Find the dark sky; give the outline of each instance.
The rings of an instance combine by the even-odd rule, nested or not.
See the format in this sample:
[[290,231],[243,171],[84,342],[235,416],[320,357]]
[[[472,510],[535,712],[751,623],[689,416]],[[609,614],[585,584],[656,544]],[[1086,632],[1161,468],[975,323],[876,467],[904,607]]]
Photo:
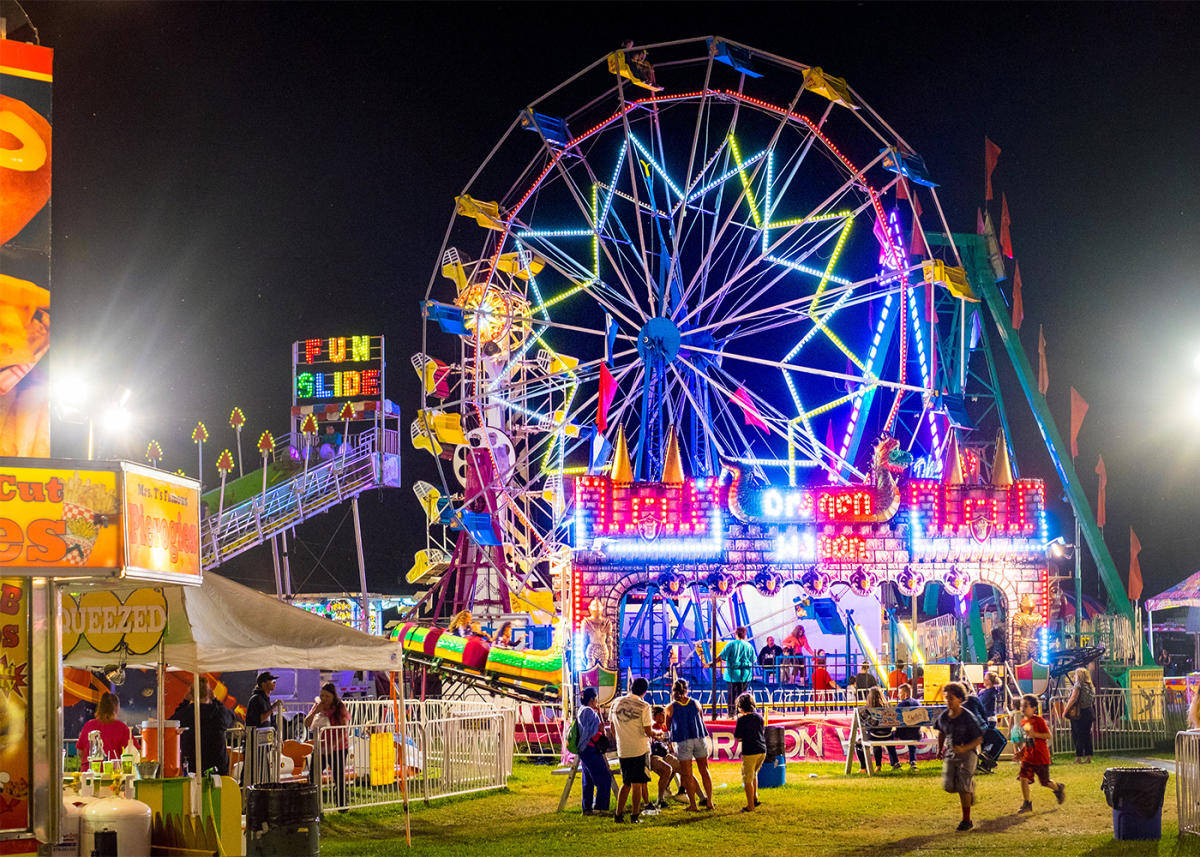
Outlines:
[[[994,183],[1008,195],[1025,289],[1024,344],[1034,356],[1039,323],[1049,343],[1051,405],[1065,430],[1069,385],[1092,405],[1079,442],[1084,486],[1094,499],[1096,455],[1103,453],[1109,472],[1109,546],[1124,576],[1130,524],[1139,532],[1147,595],[1200,568],[1200,273],[1200,75],[1194,64],[1200,17],[1190,4],[580,4],[25,3],[25,8],[55,56],[53,248],[54,368],[80,363],[134,388],[142,425],[136,441],[101,450],[138,458],[149,436],[162,441],[171,467],[196,468],[189,428],[203,417],[219,449],[234,442],[225,420],[234,404],[249,416],[247,449],[262,429],[287,426],[290,342],[309,336],[383,332],[388,337],[391,396],[411,419],[418,395],[407,357],[419,348],[418,300],[424,296],[455,196],[522,106],[629,37],[641,43],[715,33],[840,74],[926,158],[953,229],[972,232],[982,193],[982,148],[985,133],[1004,149]],[[389,591],[406,568],[424,521],[408,489],[364,501],[364,526],[372,588]],[[353,587],[356,577],[347,525],[319,568],[301,547],[293,570],[311,591]],[[1023,401],[1009,405],[1021,471],[1057,483]],[[336,511],[300,533],[318,555],[343,514]],[[229,567],[241,578],[266,585],[271,560],[264,553]],[[55,455],[78,455],[81,441],[70,427],[56,426]],[[404,457],[409,475],[428,464],[414,451]]]

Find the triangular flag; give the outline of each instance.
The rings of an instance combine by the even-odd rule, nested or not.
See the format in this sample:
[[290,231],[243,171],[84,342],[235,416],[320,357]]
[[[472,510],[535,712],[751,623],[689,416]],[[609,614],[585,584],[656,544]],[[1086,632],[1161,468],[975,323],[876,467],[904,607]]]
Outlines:
[[1107,479],[1106,468],[1101,454],[1098,459],[1098,463],[1095,471],[1099,478],[1098,485],[1097,506],[1096,515],[1098,527],[1103,528],[1106,522],[1106,491]]
[[972,351],[978,346],[982,333],[980,323],[980,313],[977,311],[972,314],[972,319],[970,345]]
[[618,326],[613,318],[611,314],[606,314],[606,341],[605,362],[611,365],[613,362],[613,354],[615,342],[618,330]]
[[597,431],[594,435],[592,441],[591,458],[589,472],[594,474],[600,472],[604,465],[608,462],[612,447],[603,434]]
[[1070,387],[1070,449],[1073,460],[1078,455],[1077,437],[1089,407],[1087,403],[1074,387]]
[[910,197],[904,178],[901,175],[896,182],[896,200],[909,199]]
[[1010,230],[1011,220],[1007,204],[1006,195],[1002,193],[1002,203],[1000,233],[1000,240],[1001,248],[1005,256],[1010,259],[1014,258]]
[[599,374],[599,387],[597,425],[601,433],[606,432],[608,412],[616,393],[617,387],[615,381],[606,364],[601,363]]
[[830,466],[835,471],[839,470],[832,420],[827,423],[827,428],[825,444],[830,454]]
[[981,209],[977,208],[977,235],[984,235],[986,232],[985,222],[983,213]]
[[910,255],[916,255],[927,256],[929,252],[918,220],[915,216],[913,220],[912,233],[909,249]]
[[1142,548],[1136,535],[1131,526],[1130,531],[1130,561],[1128,585],[1128,595],[1131,600],[1139,600],[1143,589],[1143,584],[1139,560],[1139,555]]
[[1014,272],[1013,287],[1012,316],[1012,326],[1014,330],[1019,330],[1023,322],[1024,314],[1023,306],[1022,283],[1019,267],[1019,262],[1017,262]]
[[920,217],[923,213],[922,207],[919,201],[919,197],[916,191],[914,189],[910,194],[910,199],[915,216]]
[[739,388],[734,394],[733,399],[737,402],[744,412],[744,420],[746,425],[752,425],[765,431],[769,428],[762,418],[760,413],[752,401],[749,392],[744,388]]
[[997,164],[1001,149],[989,139],[985,135],[985,199],[990,200],[994,199],[991,179],[993,172]]
[[1048,390],[1048,386],[1049,382],[1046,355],[1046,341],[1044,337],[1042,325],[1039,325],[1038,344],[1039,367],[1038,370],[1038,390],[1041,395],[1045,396]]

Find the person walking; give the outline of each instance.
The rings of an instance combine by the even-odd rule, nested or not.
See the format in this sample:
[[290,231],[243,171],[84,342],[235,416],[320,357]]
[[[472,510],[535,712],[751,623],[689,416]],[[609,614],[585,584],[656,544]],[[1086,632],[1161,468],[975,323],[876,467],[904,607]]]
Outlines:
[[766,752],[765,735],[765,725],[762,718],[755,710],[753,697],[746,692],[739,697],[737,702],[739,713],[734,732],[735,743],[740,741],[741,773],[747,804],[740,812],[753,812],[760,803],[757,796],[757,775],[763,764]]
[[632,788],[632,806],[629,822],[635,824],[640,823],[643,793],[650,780],[650,740],[654,737],[651,707],[643,698],[648,689],[648,683],[645,678],[639,677],[632,682],[629,692],[614,703],[612,713],[622,780],[622,786],[619,793],[615,818],[616,823],[623,823],[625,805]]
[[1026,694],[1021,697],[1021,729],[1024,736],[1016,753],[1016,760],[1020,762],[1018,778],[1024,800],[1017,814],[1031,813],[1033,809],[1031,800],[1030,787],[1036,777],[1043,787],[1051,788],[1059,805],[1065,802],[1065,785],[1049,779],[1051,757],[1047,742],[1052,738],[1049,727],[1039,713],[1039,702],[1034,694]]
[[[200,694],[200,764],[204,765],[206,770],[215,770],[223,776],[229,773],[229,763],[226,733],[235,723],[232,711],[224,705],[213,700],[211,686],[206,675],[199,678]],[[204,773],[197,770],[194,729],[186,728],[180,736],[181,758],[190,773]],[[194,706],[191,691],[172,713],[169,719],[175,720],[187,727],[192,727],[195,721]]]
[[578,753],[582,775],[582,810],[584,816],[607,815],[609,811],[612,776],[606,756],[608,743],[599,709],[597,688],[593,687],[583,688],[580,698],[581,707],[577,716],[578,732]]
[[703,785],[705,809],[713,809],[713,788],[708,763],[707,729],[701,714],[699,704],[688,696],[689,685],[685,679],[677,679],[672,688],[672,702],[666,707],[664,728],[668,733],[681,767],[680,776],[689,800],[688,811],[698,812],[697,793],[700,788],[692,771],[693,761],[698,769]]
[[1093,756],[1093,740],[1092,729],[1095,719],[1094,707],[1095,701],[1095,688],[1090,674],[1087,668],[1081,667],[1074,672],[1074,684],[1070,695],[1064,708],[1065,715],[1070,719],[1072,736],[1076,755],[1075,764],[1090,764]]
[[974,801],[974,774],[977,763],[977,749],[982,742],[983,732],[978,720],[964,705],[968,693],[962,684],[951,681],[942,689],[947,707],[939,716],[934,726],[938,734],[938,749],[943,758],[942,788],[945,792],[959,795],[962,817],[957,831],[968,831],[972,829],[971,808]]
[[720,655],[725,664],[724,676],[727,683],[727,699],[730,718],[737,718],[736,701],[739,696],[746,691],[752,676],[753,667],[756,661],[756,656],[753,648],[747,640],[747,629],[740,625],[735,631],[735,639],[727,644]]

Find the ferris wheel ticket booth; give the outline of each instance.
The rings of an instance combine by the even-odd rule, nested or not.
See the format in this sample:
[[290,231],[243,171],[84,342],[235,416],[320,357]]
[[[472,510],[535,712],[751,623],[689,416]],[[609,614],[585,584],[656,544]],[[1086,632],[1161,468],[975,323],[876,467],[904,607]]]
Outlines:
[[[124,461],[107,462],[0,458],[0,730],[0,854],[78,854],[78,818],[64,815],[63,680],[64,637],[87,636],[93,647],[121,660],[130,653],[147,656],[160,647],[167,620],[163,586],[199,586],[202,580],[199,544],[199,484],[194,480]],[[132,800],[110,798],[145,831],[145,843],[149,843],[150,807]],[[80,627],[64,628],[62,604],[67,591],[81,594],[70,614]],[[123,603],[109,590],[115,585],[142,581],[145,586]],[[146,757],[164,759],[164,734],[161,728]],[[110,786],[125,774],[117,769],[101,781]]]

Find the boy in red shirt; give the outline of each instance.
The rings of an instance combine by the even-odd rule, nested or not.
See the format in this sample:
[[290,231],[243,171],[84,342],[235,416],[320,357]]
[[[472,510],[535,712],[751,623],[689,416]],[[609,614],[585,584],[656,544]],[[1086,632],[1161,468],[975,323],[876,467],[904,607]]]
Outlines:
[[1052,789],[1058,803],[1062,804],[1065,800],[1065,785],[1053,782],[1048,776],[1051,759],[1047,741],[1051,738],[1049,727],[1039,713],[1039,705],[1037,697],[1031,693],[1021,697],[1022,730],[1025,738],[1019,744],[1016,758],[1021,764],[1018,779],[1021,785],[1023,802],[1017,814],[1032,813],[1030,787],[1036,777],[1043,787]]

